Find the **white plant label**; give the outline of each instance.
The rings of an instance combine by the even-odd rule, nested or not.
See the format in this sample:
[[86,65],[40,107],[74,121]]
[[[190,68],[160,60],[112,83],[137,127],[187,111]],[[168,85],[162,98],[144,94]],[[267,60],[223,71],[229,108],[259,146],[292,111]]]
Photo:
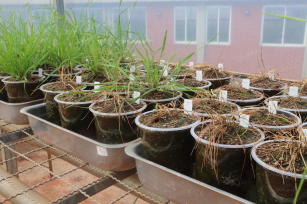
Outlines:
[[293,97],[297,97],[298,95],[298,87],[296,86],[291,86],[289,87],[289,91],[288,95]]
[[278,105],[278,101],[269,101],[268,104],[268,111],[272,114],[276,114],[277,112]]
[[194,62],[192,61],[190,61],[188,65],[191,69],[194,65]]
[[135,79],[135,76],[132,74],[129,75],[129,80],[132,81],[136,80]]
[[106,148],[100,146],[96,146],[97,152],[98,155],[101,156],[108,156],[108,153]]
[[38,70],[38,76],[41,77],[43,76],[43,70],[44,69],[40,68]]
[[184,99],[184,110],[187,112],[192,112],[193,108],[193,103],[191,99]]
[[201,70],[197,70],[196,73],[196,80],[198,81],[202,81],[203,79],[203,72]]
[[307,142],[307,129],[302,129],[303,131],[304,137],[305,135],[305,139]]
[[250,89],[250,79],[242,79],[242,87],[246,89]]
[[88,62],[89,62],[88,58],[86,58],[85,61]]
[[82,82],[82,76],[76,76],[76,82],[77,84],[81,84]]
[[140,104],[140,94],[141,96],[140,92],[134,91],[132,96],[134,99],[138,99],[136,101],[137,104]]
[[274,75],[276,75],[274,71],[272,71],[268,72],[268,74],[269,79],[270,79],[274,81],[276,78],[276,76]]
[[167,77],[168,75],[168,66],[164,66],[163,71],[163,77]]
[[163,65],[167,62],[164,60],[160,60],[160,65],[164,66]]
[[219,95],[219,101],[226,102],[227,101],[228,93],[226,90],[220,90]]
[[[94,89],[99,89],[100,88],[100,84],[99,86],[100,82],[94,82]],[[96,92],[98,92],[97,90]]]
[[250,119],[250,115],[244,114],[240,114],[239,117],[239,125],[245,128],[248,128]]
[[221,63],[219,63],[218,66],[219,71],[222,71],[220,72],[224,71],[224,65]]
[[136,68],[133,64],[130,68],[130,73],[134,73],[136,69]]

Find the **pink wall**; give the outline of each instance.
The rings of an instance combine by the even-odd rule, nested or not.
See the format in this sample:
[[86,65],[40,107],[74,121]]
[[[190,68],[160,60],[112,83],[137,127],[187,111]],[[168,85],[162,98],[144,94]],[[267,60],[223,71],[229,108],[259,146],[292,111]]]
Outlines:
[[[300,79],[301,77],[303,62],[304,48],[300,47],[275,47],[261,46],[261,19],[262,5],[249,5],[232,6],[231,37],[231,45],[208,45],[205,49],[205,62],[213,64],[224,63],[225,67],[230,70],[247,73],[254,73],[265,72],[272,69],[279,73],[281,77],[291,79]],[[173,34],[173,7],[169,6],[170,7],[147,7],[147,31],[148,37],[154,46],[159,47],[161,44],[164,31],[167,30],[168,32],[167,48],[166,52],[168,56],[176,55],[177,57],[183,57],[192,52],[196,51],[196,45],[189,45],[175,44]],[[250,15],[246,16],[244,11],[249,11]],[[192,60],[196,59],[195,55]],[[264,66],[261,64],[263,60]]]

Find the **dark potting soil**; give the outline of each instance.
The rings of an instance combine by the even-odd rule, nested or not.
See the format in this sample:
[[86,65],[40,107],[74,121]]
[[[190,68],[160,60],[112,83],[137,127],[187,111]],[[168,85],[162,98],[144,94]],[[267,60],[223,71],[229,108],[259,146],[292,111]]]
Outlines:
[[159,110],[145,115],[141,117],[140,122],[145,125],[150,127],[161,128],[176,128],[186,126],[191,124],[197,121],[197,117],[190,115],[184,113],[183,111],[179,110]]
[[261,136],[260,136],[259,132],[252,128],[245,128],[241,126],[236,122],[232,121],[228,121],[225,119],[216,119],[211,122],[208,124],[203,124],[202,128],[200,126],[196,129],[196,133],[199,137],[204,139],[213,143],[219,144],[238,145],[248,144],[253,143],[259,140]]
[[213,114],[228,114],[233,112],[238,111],[238,107],[236,105],[228,103],[229,102],[222,102],[217,100],[211,99],[193,99],[193,111],[200,113]]
[[278,101],[278,106],[285,108],[296,109],[307,109],[307,99],[302,98],[298,97],[282,97],[280,98],[274,98],[274,100]]
[[278,169],[294,173],[302,174],[306,165],[303,164],[307,162],[307,144],[302,142],[303,143],[291,142],[277,142],[276,140],[276,142],[264,144],[258,147],[256,152],[259,158],[264,162],[269,165]]
[[47,85],[44,86],[44,89],[51,91],[69,91],[80,88],[76,83],[72,82],[62,83],[64,82],[54,82],[56,83],[51,83]]
[[221,71],[220,71],[216,68],[210,68],[203,70],[203,77],[209,79],[213,79],[224,78],[229,76],[230,75],[225,72]]
[[208,82],[204,81],[198,81],[192,78],[185,78],[184,80],[180,80],[180,82],[182,82],[185,86],[194,87],[200,87],[208,85]]
[[[27,76],[27,81],[24,82],[38,83],[43,79],[41,77],[33,76],[29,76],[28,78]],[[5,79],[8,81],[20,81],[21,83],[21,81],[16,79],[12,77]],[[22,81],[24,81],[23,79]]]
[[222,87],[221,86],[220,90],[226,90],[228,94],[227,95],[229,99],[238,100],[243,100],[256,99],[261,97],[263,95],[259,92],[255,91],[246,89],[242,87],[233,85],[226,85]]
[[143,106],[143,104],[138,104],[131,101],[125,100],[104,100],[106,101],[102,101],[95,103],[95,104],[92,108],[96,111],[104,113],[123,113],[132,112],[141,109]]
[[266,77],[262,76],[264,77],[261,77],[254,79],[251,80],[251,86],[254,87],[258,88],[273,89],[278,89],[283,88],[286,84],[286,82],[281,80],[271,80],[270,78]]
[[244,114],[249,114],[250,116],[250,122],[256,124],[262,125],[279,126],[291,125],[291,124],[295,123],[295,120],[292,118],[283,114],[278,113],[276,114],[272,114],[266,109],[262,109],[258,110],[248,110],[244,111]]
[[59,97],[60,100],[67,102],[86,102],[93,101],[99,99],[99,93],[91,92],[92,91],[88,91],[84,92],[71,92],[64,94]]
[[164,91],[153,91],[149,93],[144,96],[143,99],[150,100],[158,100],[163,99],[172,98],[178,95],[178,93],[176,92],[168,91],[162,92]]

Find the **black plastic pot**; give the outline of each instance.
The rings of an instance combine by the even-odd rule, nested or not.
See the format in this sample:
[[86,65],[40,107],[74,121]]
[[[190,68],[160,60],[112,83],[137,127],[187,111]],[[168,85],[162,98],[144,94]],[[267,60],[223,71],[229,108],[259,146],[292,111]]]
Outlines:
[[262,88],[250,86],[251,89],[254,90],[262,92],[266,97],[269,97],[281,94],[284,88],[271,89],[269,88]]
[[[281,204],[279,203],[288,204],[292,204],[293,202],[297,187],[301,180],[304,176],[303,174],[298,174],[285,171],[275,168],[267,164],[258,157],[256,152],[258,147],[264,144],[270,143],[281,142],[300,142],[293,140],[268,140],[270,141],[265,141],[258,144],[253,147],[251,154],[253,158],[257,164],[256,169],[256,177],[257,199],[257,203],[264,204]],[[301,191],[299,195],[297,203],[303,204],[307,204],[307,177],[305,176],[305,181]]]
[[67,93],[61,93],[63,94],[59,94],[54,97],[55,102],[58,104],[58,109],[61,121],[61,126],[70,130],[77,132],[84,129],[89,129],[90,125],[93,120],[93,116],[88,107],[90,106],[93,101],[79,102],[69,102],[61,100],[61,96],[62,96]]
[[182,97],[182,93],[180,92],[176,92],[177,94],[176,96],[169,98],[160,99],[156,100],[146,99],[142,98],[141,101],[146,102],[147,106],[146,110],[144,111],[149,111],[155,109],[156,105],[159,104],[166,104],[172,102],[177,101]]
[[5,84],[1,81],[4,79],[8,77],[9,76],[1,76],[0,74],[0,100],[7,100],[7,94],[5,88]]
[[192,124],[185,126],[177,128],[158,128],[150,127],[141,123],[140,119],[148,114],[160,110],[152,110],[144,113],[136,118],[135,122],[138,127],[144,149],[144,156],[148,159],[154,162],[179,172],[186,174],[190,174],[193,161],[192,151],[194,144],[194,142],[190,134],[190,130],[192,126],[200,123],[197,121]]
[[261,94],[261,96],[257,98],[249,99],[242,100],[238,99],[228,98],[227,100],[231,102],[235,103],[240,106],[248,106],[259,105],[264,99],[265,98],[263,94]]
[[[207,84],[199,87],[192,87],[195,88],[200,89],[207,90],[211,88],[212,84],[210,81],[203,80],[202,82]],[[183,91],[183,97],[186,98],[190,98],[197,95],[196,94],[196,93],[192,91]],[[182,80],[177,80],[180,82],[184,84],[184,79],[180,79]]]
[[[208,120],[191,128],[191,134],[197,143],[196,148],[196,159],[194,167],[194,175],[197,179],[206,183],[235,194],[241,196],[245,197],[249,190],[255,183],[255,178],[253,174],[253,169],[254,165],[251,161],[250,156],[250,151],[254,144],[258,143],[260,141],[264,140],[265,136],[263,132],[260,129],[252,127],[258,132],[260,136],[259,140],[252,143],[241,145],[232,145],[212,143],[206,140],[199,137],[195,132],[199,126],[204,124],[208,124],[212,121]],[[204,163],[203,152],[205,148],[209,148],[210,146],[216,148],[217,157],[212,159],[212,163],[215,163],[217,166],[217,176],[210,163]]]
[[39,99],[43,97],[43,96],[42,92],[38,89],[41,82],[42,82],[43,78],[34,77],[38,80],[34,81],[25,81],[27,82],[21,81],[12,81],[10,77],[6,78],[2,79],[2,81],[5,85],[5,89],[7,93],[8,101],[12,103],[25,102],[26,102]]
[[204,78],[204,80],[210,81],[212,84],[213,85],[209,88],[214,89],[215,89],[224,85],[225,85],[229,84],[232,77],[230,76],[222,78]]
[[134,121],[138,114],[140,114],[147,107],[146,103],[142,102],[143,107],[138,110],[130,112],[122,113],[105,113],[94,110],[93,107],[96,103],[102,101],[98,101],[91,104],[89,108],[95,118],[96,135],[98,140],[103,143],[108,144],[120,144],[124,143],[129,142],[137,138],[136,126]]

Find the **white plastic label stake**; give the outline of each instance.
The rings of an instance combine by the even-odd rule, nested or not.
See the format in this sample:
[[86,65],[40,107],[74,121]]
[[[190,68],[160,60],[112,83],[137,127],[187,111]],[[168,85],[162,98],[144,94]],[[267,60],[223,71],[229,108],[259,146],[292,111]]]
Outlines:
[[82,82],[82,76],[76,76],[76,82],[77,84],[81,84]]
[[302,129],[303,131],[303,133],[305,137],[305,141],[307,141],[307,129]]
[[[100,87],[101,86],[96,84],[100,84],[100,82],[95,82],[93,83],[97,85],[94,85],[94,89],[99,89]],[[96,92],[98,92],[97,90]]]
[[191,69],[194,65],[194,62],[192,61],[190,61],[188,65]]
[[163,65],[167,62],[164,60],[160,60],[160,65],[164,66]]
[[40,68],[38,70],[38,76],[41,77],[43,76],[43,70],[44,69]]
[[289,87],[289,91],[288,95],[293,97],[297,97],[298,95],[298,87],[296,86],[291,86]]
[[88,62],[89,62],[88,58],[86,58],[85,61]]
[[134,91],[132,96],[134,99],[138,98],[136,101],[137,104],[140,104],[140,94],[141,96],[140,92]]
[[129,75],[129,80],[132,81],[136,80],[135,79],[135,76],[132,74]]
[[198,81],[202,81],[203,79],[203,72],[201,70],[197,70],[196,73],[196,80]]
[[272,114],[276,114],[277,112],[278,105],[278,101],[269,101],[268,104],[268,111]]
[[239,125],[245,128],[247,128],[249,125],[250,115],[244,114],[240,114],[239,117]]
[[130,68],[130,73],[134,73],[136,69],[136,68],[133,64]]
[[250,89],[250,79],[242,79],[242,87],[246,89]]
[[227,101],[227,97],[228,93],[226,90],[220,90],[219,95],[219,100],[223,102],[226,102]]
[[97,152],[98,155],[101,156],[108,156],[108,153],[106,148],[100,146],[96,146]]
[[221,63],[219,63],[218,66],[219,71],[224,71],[224,65]]
[[274,71],[270,71],[269,73],[268,71],[268,75],[269,79],[274,80],[275,80],[276,76],[275,77],[275,72]]
[[184,99],[184,110],[187,112],[192,112],[193,108],[193,103],[191,99]]
[[163,71],[163,77],[167,77],[168,75],[168,66],[164,66]]

